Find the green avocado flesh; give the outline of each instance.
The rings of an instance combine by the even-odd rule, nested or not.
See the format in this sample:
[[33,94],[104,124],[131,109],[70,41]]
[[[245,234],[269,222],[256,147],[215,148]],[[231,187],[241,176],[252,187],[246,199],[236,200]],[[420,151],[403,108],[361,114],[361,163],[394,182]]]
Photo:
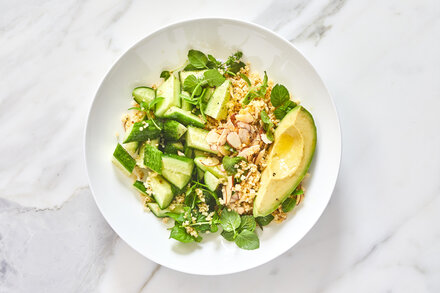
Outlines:
[[280,123],[275,132],[275,141],[268,158],[268,164],[262,175],[260,183],[260,188],[255,199],[253,211],[254,217],[266,216],[273,212],[295,189],[302,181],[310,166],[315,150],[317,136],[315,123],[310,113],[301,106],[297,106],[288,113]]

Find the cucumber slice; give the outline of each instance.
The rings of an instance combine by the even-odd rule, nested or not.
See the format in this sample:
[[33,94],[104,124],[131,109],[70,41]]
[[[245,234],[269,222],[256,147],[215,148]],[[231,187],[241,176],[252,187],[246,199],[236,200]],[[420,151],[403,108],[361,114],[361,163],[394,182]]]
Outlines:
[[208,133],[208,131],[203,129],[189,126],[187,130],[186,137],[186,143],[188,147],[194,148],[203,151],[212,153],[217,154],[217,151],[212,150],[206,140],[206,137]]
[[131,174],[133,170],[136,165],[136,162],[126,150],[118,143],[113,154],[113,158],[112,160],[114,164],[120,168],[129,175]]
[[207,171],[204,174],[204,181],[206,186],[212,191],[216,191],[220,183],[220,180],[214,175],[211,172]]
[[199,181],[203,178],[204,178],[204,176],[205,172],[201,169],[198,167],[196,167],[197,175],[197,177]]
[[148,140],[140,147],[139,151],[139,155],[136,159],[136,163],[139,167],[143,168],[147,168],[144,163],[145,151],[145,145],[150,145],[156,148],[158,148],[159,142],[159,138],[157,138],[152,140]]
[[185,157],[190,158],[194,158],[194,154],[193,149],[187,146],[185,146],[184,149],[184,153]]
[[208,153],[200,150],[194,149],[194,157],[206,157],[212,155]]
[[192,159],[180,156],[169,154],[171,155],[162,155],[162,175],[170,182],[176,186],[181,189],[186,186],[190,179],[194,168],[194,163]]
[[132,142],[124,144],[124,147],[130,155],[135,156],[137,150],[139,146],[139,142],[135,141],[133,142]]
[[163,117],[164,113],[172,106],[180,107],[181,103],[180,96],[179,97],[180,91],[180,83],[178,79],[173,75],[159,86],[156,93],[156,97],[163,97],[164,99],[156,104],[156,109],[155,114],[159,117]]
[[215,90],[214,88],[208,87],[202,99],[203,99],[203,102],[207,103],[211,98]]
[[[190,97],[191,93],[189,93],[183,90],[183,86],[184,82],[188,76],[193,75],[198,78],[202,77],[205,74],[203,73],[207,70],[199,70],[197,71],[183,71],[179,72],[179,76],[181,84],[181,89],[182,87],[181,94],[182,94],[188,97]],[[193,107],[194,106],[186,101],[187,100],[182,99],[182,109],[185,110],[191,111]]]
[[167,207],[169,208],[161,209],[157,203],[147,203],[147,206],[152,212],[156,217],[162,218],[167,217],[166,213],[168,212],[179,213],[183,213],[184,209],[184,205],[182,204],[177,204],[173,205],[173,208]]
[[227,173],[220,168],[221,164],[214,166],[210,166],[210,164],[204,164],[204,161],[208,159],[209,161],[209,157],[196,157],[194,160],[196,166],[206,172],[211,172],[212,174],[218,178],[227,178]]
[[163,150],[164,153],[169,154],[177,154],[178,151],[183,151],[184,149],[183,144],[180,142],[172,142],[174,143],[170,143],[166,144]]
[[[136,141],[141,142],[145,141],[148,139],[154,139],[160,136],[161,130],[157,128],[151,120],[147,120],[145,121],[137,122],[133,124],[127,132],[129,133],[123,143],[127,143]],[[160,121],[155,122],[161,127],[162,126]]]
[[149,196],[148,195],[146,192],[146,188],[143,182],[138,180],[137,180],[133,183],[133,187],[143,195],[145,196]]
[[141,86],[142,87],[137,87],[132,91],[132,95],[135,101],[140,105],[142,102],[147,104],[154,100],[156,96],[156,93],[154,89],[153,88]]
[[159,174],[163,173],[162,172],[162,152],[158,149],[148,144],[146,144],[144,150],[144,165]]
[[207,105],[205,110],[205,114],[217,120],[222,120],[226,118],[227,114],[227,104],[229,100],[230,96],[229,88],[230,86],[230,82],[231,81],[227,80],[215,90]]
[[187,128],[182,124],[174,120],[166,120],[164,124],[164,135],[165,139],[172,140],[179,140],[183,134],[187,131]]
[[194,126],[203,128],[205,124],[205,121],[199,117],[193,114],[189,111],[181,109],[177,107],[171,107],[164,115],[165,118],[174,119],[185,125],[192,125]]
[[150,180],[150,185],[152,190],[152,194],[155,200],[158,204],[161,209],[164,209],[168,207],[174,197],[170,183],[165,180],[162,176],[157,175],[149,178]]

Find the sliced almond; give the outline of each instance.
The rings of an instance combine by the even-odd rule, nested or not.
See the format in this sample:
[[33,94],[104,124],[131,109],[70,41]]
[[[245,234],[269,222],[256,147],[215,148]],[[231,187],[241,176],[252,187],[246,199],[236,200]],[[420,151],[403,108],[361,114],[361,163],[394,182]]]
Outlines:
[[239,137],[242,142],[246,144],[246,145],[250,143],[251,139],[250,133],[247,129],[241,128],[239,130]]
[[272,142],[273,141],[269,140],[266,134],[267,133],[262,133],[261,135],[260,133],[261,140],[266,144],[271,144]]
[[224,145],[226,143],[227,137],[227,136],[230,132],[230,130],[228,129],[223,129],[222,133],[221,134],[218,139],[217,144],[220,146]]
[[227,180],[227,184],[225,190],[225,202],[226,204],[230,202],[231,197],[232,193],[233,182],[233,178],[232,176],[228,176]]
[[241,147],[241,141],[239,135],[235,132],[230,132],[227,136],[227,141],[233,148],[238,149]]
[[218,151],[218,145],[216,144],[212,144],[211,146],[210,144],[210,149],[213,151]]
[[232,203],[238,200],[239,198],[238,193],[234,193],[231,197],[230,203],[231,202]]
[[209,132],[208,133],[206,137],[206,141],[209,143],[207,144],[213,144],[217,143],[218,140],[220,136],[216,131],[217,130],[212,130]]
[[260,150],[260,146],[259,145],[256,145],[246,148],[239,152],[238,156],[240,156],[244,157],[248,159],[254,154]]
[[251,131],[251,126],[247,123],[242,122],[238,122],[237,125],[237,127],[245,129],[249,131]]
[[208,157],[202,160],[201,161],[202,164],[206,166],[215,166],[219,164],[220,162],[217,158],[213,157]]
[[235,115],[236,120],[241,122],[248,123],[252,123],[254,120],[253,116],[249,113],[245,112],[247,113],[239,114]]
[[258,165],[260,164],[265,154],[265,149],[264,149],[262,150],[261,150],[257,157],[255,161],[255,164]]

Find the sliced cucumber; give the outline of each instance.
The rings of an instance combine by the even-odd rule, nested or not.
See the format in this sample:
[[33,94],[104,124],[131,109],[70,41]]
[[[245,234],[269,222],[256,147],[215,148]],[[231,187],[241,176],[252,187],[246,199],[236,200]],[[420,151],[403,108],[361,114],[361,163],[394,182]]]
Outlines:
[[174,120],[166,120],[164,124],[164,135],[165,139],[172,140],[179,140],[182,136],[187,130],[187,128],[182,124]]
[[194,148],[199,150],[216,154],[218,152],[213,150],[212,150],[206,139],[206,137],[208,133],[208,131],[203,129],[189,126],[187,130],[186,137],[186,143],[188,147]]
[[[161,130],[157,128],[151,120],[147,120],[145,121],[137,122],[135,123],[127,130],[128,134],[126,138],[123,143],[136,142],[134,141],[142,142],[147,140],[148,139],[154,139],[160,136]],[[161,124],[163,124],[162,123],[158,121],[155,123]],[[158,126],[161,127],[161,125]]]
[[157,203],[147,203],[147,206],[156,217],[162,218],[167,217],[166,213],[168,212],[179,213],[177,214],[183,213],[184,209],[183,210],[184,206],[183,204],[177,204],[173,205],[173,208],[167,207],[169,208],[161,209]]
[[167,143],[163,149],[164,153],[169,154],[177,154],[178,151],[183,151],[184,149],[183,144],[180,142],[174,142],[172,143]]
[[171,107],[164,115],[165,118],[174,119],[185,125],[192,125],[197,127],[201,127],[203,128],[205,124],[205,121],[199,117],[193,114],[189,111],[181,109],[177,107]]
[[208,171],[218,178],[227,178],[227,173],[220,168],[221,164],[213,166],[210,165],[212,164],[205,164],[204,162],[205,160],[209,160],[209,157],[196,157],[194,160],[196,166],[206,172]]
[[181,189],[186,186],[190,179],[194,168],[194,163],[192,159],[180,156],[169,154],[171,155],[162,155],[162,175],[170,182],[176,186]]
[[144,86],[140,87],[137,87],[133,90],[132,95],[134,99],[139,105],[143,102],[148,104],[149,103],[155,99],[156,93],[154,89],[149,87],[145,87]]
[[118,143],[113,154],[113,160],[112,158],[113,163],[119,167],[125,172],[129,174],[131,174],[133,170],[136,165],[136,162],[126,150]]
[[220,180],[214,175],[211,172],[207,171],[204,174],[204,181],[206,186],[212,191],[216,191],[220,183]]
[[133,187],[143,195],[145,196],[149,196],[148,195],[146,192],[146,188],[143,182],[138,180],[137,180],[133,183]]
[[156,109],[155,114],[159,117],[163,117],[164,113],[172,106],[180,107],[181,103],[179,93],[180,95],[180,83],[178,79],[173,75],[159,86],[156,93],[156,97],[163,97],[164,99],[156,104]]
[[197,177],[199,181],[203,178],[204,178],[204,176],[205,172],[201,169],[198,167],[196,167],[197,175]]
[[139,146],[139,142],[135,141],[133,142],[132,142],[124,144],[124,147],[130,155],[135,156],[137,150]]
[[212,155],[208,153],[197,149],[194,149],[194,157],[206,157]]
[[203,99],[203,102],[207,103],[209,101],[213,94],[215,90],[214,88],[208,87],[202,99]]
[[229,88],[230,86],[230,82],[231,81],[227,80],[215,90],[207,105],[205,110],[205,114],[217,120],[222,120],[226,118],[227,114],[227,104],[229,100],[230,96]]
[[145,149],[145,145],[147,144],[157,148],[159,144],[159,138],[157,138],[152,140],[148,140],[140,147],[139,151],[139,155],[136,159],[136,163],[139,167],[144,168],[146,168],[145,163],[144,165]]
[[152,194],[155,200],[158,204],[161,209],[164,209],[168,207],[174,197],[170,183],[165,180],[162,176],[157,175],[149,178],[150,180],[150,185],[152,190]]
[[190,158],[194,158],[194,153],[193,149],[185,145],[184,149],[184,153],[185,157]]
[[159,174],[163,173],[162,172],[162,152],[158,149],[148,144],[146,144],[144,150],[144,165]]

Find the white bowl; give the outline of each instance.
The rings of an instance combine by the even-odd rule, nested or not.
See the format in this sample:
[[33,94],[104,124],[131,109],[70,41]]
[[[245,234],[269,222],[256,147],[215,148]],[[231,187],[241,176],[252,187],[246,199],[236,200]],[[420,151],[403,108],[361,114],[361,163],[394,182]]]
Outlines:
[[[157,263],[182,272],[204,275],[217,275],[237,272],[249,269],[267,262],[282,254],[294,245],[311,229],[323,212],[331,196],[338,174],[341,152],[341,134],[336,110],[328,91],[314,68],[292,44],[270,31],[257,25],[237,20],[223,19],[195,19],[167,26],[147,36],[127,51],[112,67],[100,85],[91,107],[86,128],[85,141],[85,154],[90,186],[100,211],[117,234],[133,248],[146,257]],[[306,184],[306,196],[302,204],[281,224],[273,223],[258,232],[260,239],[260,248],[252,251],[240,250],[234,243],[226,241],[218,233],[207,235],[201,243],[183,244],[169,238],[169,232],[164,224],[150,213],[145,212],[137,195],[131,186],[133,182],[112,165],[111,160],[117,140],[114,133],[121,130],[120,116],[130,107],[132,89],[137,86],[158,83],[161,70],[175,68],[186,60],[187,52],[191,47],[224,59],[239,49],[243,52],[245,60],[251,63],[251,69],[262,73],[266,70],[270,79],[285,85],[294,96],[300,99],[302,103],[313,115],[317,126],[318,136],[316,152],[310,171],[311,175]]]

